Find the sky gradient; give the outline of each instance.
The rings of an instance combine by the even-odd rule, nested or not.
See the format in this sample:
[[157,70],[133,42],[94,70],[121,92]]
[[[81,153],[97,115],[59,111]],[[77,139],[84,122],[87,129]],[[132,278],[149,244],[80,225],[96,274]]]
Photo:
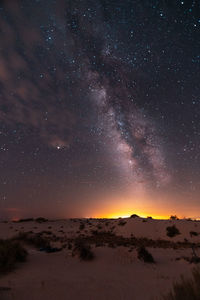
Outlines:
[[0,1],[0,212],[0,218],[19,218],[39,215],[56,218],[73,217],[98,217],[121,216],[137,213],[141,215],[164,216],[175,214],[181,217],[200,217],[200,59],[200,1],[102,0],[65,1],[61,0]]

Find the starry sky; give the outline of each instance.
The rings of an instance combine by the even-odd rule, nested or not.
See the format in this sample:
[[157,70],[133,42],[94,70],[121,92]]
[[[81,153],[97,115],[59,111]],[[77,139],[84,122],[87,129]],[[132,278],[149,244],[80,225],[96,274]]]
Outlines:
[[51,217],[93,217],[120,216],[136,213],[142,215],[165,216],[176,213],[180,217],[200,217],[200,32],[200,1],[158,0],[28,0],[8,1],[0,1],[0,218],[17,218],[41,215]]

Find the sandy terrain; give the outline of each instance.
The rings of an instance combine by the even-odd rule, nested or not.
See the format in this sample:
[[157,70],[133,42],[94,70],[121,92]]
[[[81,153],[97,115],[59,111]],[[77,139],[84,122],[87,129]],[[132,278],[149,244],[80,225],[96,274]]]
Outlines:
[[[137,218],[129,218],[125,219],[107,220],[84,219],[58,220],[39,223],[35,221],[23,222],[0,222],[0,238],[10,238],[21,232],[27,232],[31,231],[35,234],[44,231],[51,232],[43,235],[50,240],[53,247],[63,248],[60,252],[47,253],[29,245],[25,245],[29,253],[27,261],[18,265],[14,271],[0,277],[0,287],[9,287],[11,290],[0,291],[0,300],[44,300],[85,299],[89,300],[108,299],[132,299],[141,300],[159,299],[160,295],[166,293],[170,288],[174,280],[178,279],[181,274],[189,275],[194,265],[181,257],[192,257],[191,243],[199,243],[200,231],[200,222],[183,220],[157,220]],[[77,254],[73,255],[74,240],[78,237],[85,238],[91,246],[95,257],[90,261],[81,261]],[[144,242],[142,238],[147,238],[145,246],[155,259],[155,264],[146,263],[138,259],[137,254],[138,243]],[[167,237],[165,228],[174,224],[179,229],[180,234],[174,237]],[[98,233],[107,231],[113,236],[113,243],[105,241],[99,241]],[[115,236],[123,236],[122,242],[117,240]],[[171,241],[175,243],[161,243],[160,240]],[[195,231],[197,237],[190,233]],[[200,255],[198,248],[195,254]],[[68,249],[70,244],[72,245],[72,249]],[[90,240],[86,239],[92,236]]]

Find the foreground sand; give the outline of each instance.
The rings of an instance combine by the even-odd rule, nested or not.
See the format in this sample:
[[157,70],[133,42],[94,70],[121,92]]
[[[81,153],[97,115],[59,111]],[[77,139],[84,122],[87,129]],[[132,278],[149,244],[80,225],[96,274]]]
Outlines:
[[[18,265],[16,269],[8,274],[0,277],[0,287],[8,287],[12,289],[0,292],[0,300],[44,300],[85,299],[89,300],[108,299],[131,299],[142,300],[159,299],[160,295],[165,294],[171,287],[173,282],[182,274],[189,276],[194,265],[182,258],[185,257],[192,258],[192,249],[177,242],[191,243],[199,243],[200,231],[200,222],[196,221],[178,220],[156,220],[137,218],[129,218],[121,220],[90,220],[83,219],[59,220],[49,221],[42,223],[38,223],[34,221],[17,223],[17,222],[0,223],[0,238],[9,238],[14,236],[20,232],[26,232],[30,231],[37,233],[44,231],[50,231],[55,236],[52,239],[52,245],[58,247],[63,247],[62,251],[53,253],[47,253],[39,251],[33,247],[27,246],[29,254],[27,262]],[[91,244],[95,257],[93,261],[81,261],[78,256],[72,256],[73,248],[73,241],[72,244],[72,249],[68,249],[68,241],[76,238],[81,235],[86,237],[91,235],[92,230],[97,232],[106,231],[113,232],[114,235],[119,235],[129,238],[134,237],[139,238],[144,237],[154,240],[158,240],[153,247],[146,247],[153,256],[156,262],[155,264],[151,264],[145,263],[137,258],[137,254],[136,247],[101,244]],[[166,235],[166,227],[174,224],[178,228],[181,234],[171,238]],[[159,241],[159,239],[176,242],[174,247],[163,246]],[[190,231],[196,232],[197,236],[191,236]],[[200,255],[199,248],[196,248],[196,254]],[[80,224],[84,224],[83,229],[80,229]],[[51,234],[47,237],[51,240]],[[120,225],[120,222],[125,223]]]

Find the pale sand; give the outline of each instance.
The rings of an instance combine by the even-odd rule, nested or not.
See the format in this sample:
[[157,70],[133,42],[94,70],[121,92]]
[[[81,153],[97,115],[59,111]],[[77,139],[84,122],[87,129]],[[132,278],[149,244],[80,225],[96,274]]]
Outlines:
[[[138,260],[136,249],[129,252],[130,247],[117,246],[116,248],[111,248],[107,246],[100,247],[92,246],[95,257],[93,261],[82,261],[76,256],[72,258],[72,251],[65,248],[61,252],[51,253],[41,252],[31,247],[28,247],[29,256],[27,262],[18,265],[16,269],[8,274],[0,277],[0,287],[10,287],[11,291],[4,291],[0,292],[0,300],[40,300],[89,299],[94,300],[103,299],[137,299],[135,300],[157,299],[162,294],[166,293],[171,287],[174,280],[178,279],[181,274],[189,276],[194,265],[189,263],[183,259],[176,260],[176,258],[184,256],[192,257],[192,249],[176,249],[148,248],[155,260],[157,264],[149,264]],[[50,221],[43,223],[30,222],[18,223],[9,222],[7,223],[0,223],[0,238],[11,238],[19,232],[33,231],[37,233],[45,230],[52,231],[57,237],[63,237],[63,244],[66,238],[73,238],[77,236],[81,233],[90,234],[91,229],[96,231],[98,224],[103,227],[97,231],[105,230],[109,231],[111,227],[115,226],[113,232],[117,235],[141,237],[145,237],[153,239],[163,239],[173,241],[184,241],[185,237],[188,241],[196,243],[200,241],[199,236],[195,237],[190,237],[190,231],[194,231],[200,233],[200,222],[183,220],[172,221],[166,220],[148,220],[145,223],[142,218],[127,219],[122,220],[128,223],[122,226],[118,225],[120,220],[109,220],[109,226],[104,225],[108,221],[88,220],[93,225],[88,225],[85,220],[64,220]],[[175,224],[181,234],[171,238],[167,237],[166,232],[166,227]],[[85,223],[85,228],[78,233],[80,222]],[[61,246],[60,241],[52,245]],[[64,233],[58,231],[63,229]],[[199,249],[196,254],[200,254]]]

